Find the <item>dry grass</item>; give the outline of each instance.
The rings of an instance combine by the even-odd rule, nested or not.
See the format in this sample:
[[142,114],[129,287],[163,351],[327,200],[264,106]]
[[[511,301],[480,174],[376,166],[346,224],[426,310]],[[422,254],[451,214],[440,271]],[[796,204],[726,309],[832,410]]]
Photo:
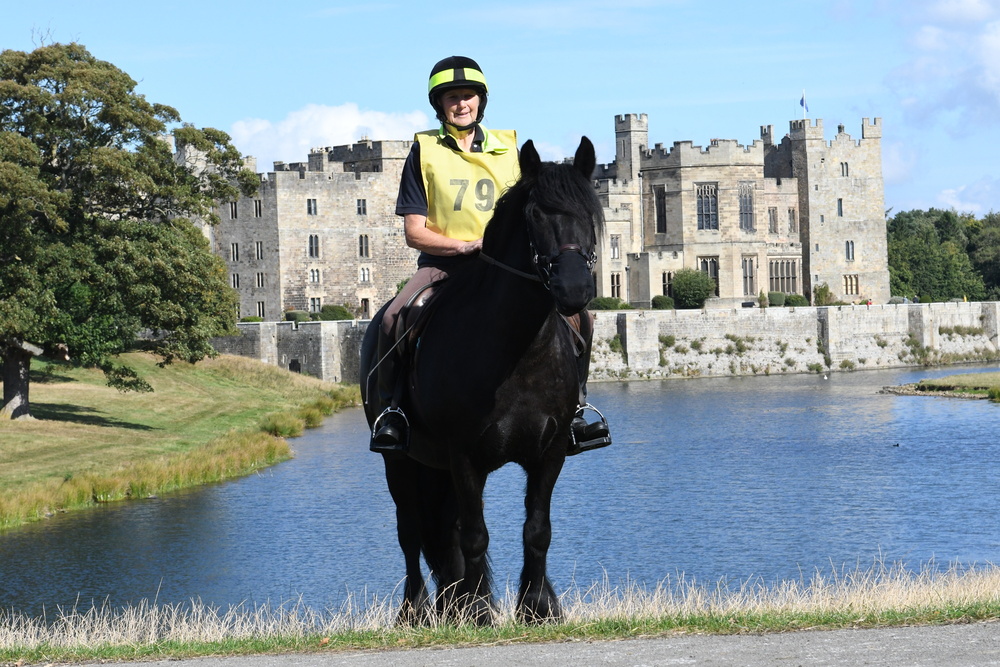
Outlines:
[[515,622],[513,590],[500,603],[498,623],[488,628],[442,625],[414,628],[394,626],[396,608],[391,600],[348,601],[341,609],[318,612],[299,604],[221,609],[197,603],[182,605],[141,604],[121,611],[108,607],[56,611],[51,617],[31,618],[0,611],[0,662],[16,662],[183,657],[212,654],[240,654],[327,649],[374,649],[582,639],[614,639],[684,632],[776,632],[803,629],[941,623],[1000,618],[1000,568],[993,566],[965,569],[955,567],[942,571],[930,565],[917,573],[877,564],[872,568],[834,576],[815,575],[810,581],[784,582],[771,587],[755,584],[703,586],[691,581],[665,582],[651,592],[638,586],[612,587],[606,582],[564,594],[565,622],[528,628]]

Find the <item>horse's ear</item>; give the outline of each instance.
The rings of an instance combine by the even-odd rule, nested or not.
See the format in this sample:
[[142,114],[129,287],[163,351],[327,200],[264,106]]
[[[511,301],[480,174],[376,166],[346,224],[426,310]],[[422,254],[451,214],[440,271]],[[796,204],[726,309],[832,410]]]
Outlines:
[[541,161],[540,157],[532,142],[529,138],[521,148],[519,158],[520,169],[522,178],[532,178],[538,171]]
[[574,167],[588,179],[592,179],[596,164],[596,156],[593,144],[586,136],[583,136],[574,158]]

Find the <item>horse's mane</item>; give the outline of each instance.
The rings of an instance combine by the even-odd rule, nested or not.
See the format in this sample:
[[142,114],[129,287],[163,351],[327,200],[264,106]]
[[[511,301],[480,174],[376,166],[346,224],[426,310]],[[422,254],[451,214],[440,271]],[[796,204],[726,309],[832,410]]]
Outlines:
[[539,207],[547,211],[560,211],[579,219],[592,219],[598,237],[603,233],[604,225],[603,210],[591,181],[584,177],[571,163],[542,163],[534,176],[529,177],[523,176],[503,194],[497,202],[493,216],[484,233],[484,245],[488,245],[491,238],[506,232],[510,224],[517,224],[532,207]]

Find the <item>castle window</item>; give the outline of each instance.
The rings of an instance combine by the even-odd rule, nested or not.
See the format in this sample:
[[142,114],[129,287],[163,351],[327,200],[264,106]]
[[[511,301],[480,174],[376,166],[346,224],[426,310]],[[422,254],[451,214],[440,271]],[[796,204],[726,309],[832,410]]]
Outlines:
[[614,298],[621,298],[621,272],[613,272],[610,277],[611,279],[611,292],[610,296]]
[[859,276],[856,274],[843,275],[843,291],[844,295],[856,295],[860,294],[859,285]]
[[367,298],[363,298],[361,301],[361,319],[370,319],[370,300]]
[[797,217],[795,208],[788,208],[788,231],[793,234],[798,232]]
[[230,202],[230,219],[237,219],[238,215],[238,206],[237,202]]
[[712,257],[698,257],[698,266],[700,270],[710,276],[715,283],[715,295],[719,296],[719,259],[716,255]]
[[235,273],[231,275],[231,284],[232,288],[237,289],[240,287],[239,274]]
[[769,285],[770,291],[789,293],[798,293],[797,274],[797,260],[771,260],[769,263]]
[[258,272],[256,275],[256,288],[263,288],[265,285],[265,274],[262,272]]
[[837,202],[837,213],[838,217],[843,217],[844,213],[843,212],[843,199],[838,197]]
[[667,229],[666,214],[666,193],[664,185],[654,186],[654,193],[656,233],[666,233]]
[[258,301],[256,304],[257,316],[261,318],[265,317],[265,301]]
[[320,311],[322,306],[321,302],[321,298],[317,297],[313,297],[309,299],[309,311],[315,313]]
[[360,268],[360,282],[366,283],[370,281],[370,269],[366,267]]
[[672,288],[673,272],[668,272],[664,271],[662,274],[662,294],[666,296],[672,296]]
[[262,203],[259,199],[254,201],[254,217],[257,218],[262,217]]
[[231,262],[239,262],[239,243],[231,243]]
[[357,199],[356,202],[357,206],[356,211],[357,209],[357,215],[367,215],[367,208],[366,199]]
[[310,269],[309,274],[309,279],[310,283],[317,284],[321,282],[321,273],[319,269]]
[[739,229],[746,231],[754,231],[754,207],[753,194],[754,186],[753,182],[740,182],[738,187],[739,199]]
[[769,232],[774,234],[778,233],[778,215],[776,207],[768,207],[768,214]]
[[845,249],[846,259],[849,261],[853,261],[855,258],[855,246],[854,241],[845,241]]
[[718,188],[716,183],[708,183],[704,184],[696,184],[697,214],[697,230],[718,230],[719,226],[718,221]]
[[307,215],[317,215],[318,208],[317,205],[317,200],[311,198],[307,200]]
[[370,258],[369,249],[369,239],[368,235],[359,235],[359,257],[364,258]]
[[849,175],[849,166],[847,162],[842,162],[841,164],[840,162],[841,172],[841,176],[844,177],[848,177]]
[[611,259],[620,259],[620,249],[621,235],[610,235],[610,241]]
[[320,256],[319,241],[319,235],[309,235],[308,240],[308,256],[311,258],[317,258]]
[[754,270],[755,256],[744,256],[742,259],[742,269],[743,291],[743,296],[752,296],[757,294]]

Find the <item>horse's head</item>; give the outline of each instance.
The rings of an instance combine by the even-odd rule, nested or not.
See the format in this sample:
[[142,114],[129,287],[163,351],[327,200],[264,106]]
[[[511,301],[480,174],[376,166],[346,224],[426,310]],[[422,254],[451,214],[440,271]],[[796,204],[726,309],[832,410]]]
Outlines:
[[591,179],[596,163],[594,147],[587,137],[582,137],[572,164],[543,163],[530,140],[525,143],[520,153],[521,182],[529,186],[524,212],[534,268],[542,282],[555,300],[557,310],[564,315],[575,314],[584,309],[596,293],[593,272],[596,256],[597,234],[603,224],[603,213]]

